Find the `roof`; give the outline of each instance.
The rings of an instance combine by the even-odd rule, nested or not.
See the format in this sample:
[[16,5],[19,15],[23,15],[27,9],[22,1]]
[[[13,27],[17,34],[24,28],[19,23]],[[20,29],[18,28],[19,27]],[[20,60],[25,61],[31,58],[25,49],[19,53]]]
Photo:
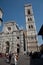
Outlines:
[[7,25],[11,24],[9,25],[13,24],[14,25],[15,24],[18,30],[19,28],[15,21],[9,21],[4,23],[6,25]]
[[43,37],[43,23],[39,31],[38,35],[42,35]]
[[4,22],[4,24],[15,23],[16,25],[16,22],[11,20],[10,20],[6,22]]
[[32,6],[32,4],[25,4],[24,7]]

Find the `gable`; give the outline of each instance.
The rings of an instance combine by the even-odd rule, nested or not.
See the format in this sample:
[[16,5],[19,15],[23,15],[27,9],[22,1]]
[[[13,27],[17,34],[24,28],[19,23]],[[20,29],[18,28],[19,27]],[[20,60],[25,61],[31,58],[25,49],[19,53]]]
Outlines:
[[8,22],[4,24],[3,28],[3,32],[8,33],[9,32],[10,33],[14,31],[18,31],[19,29],[16,23],[14,22]]

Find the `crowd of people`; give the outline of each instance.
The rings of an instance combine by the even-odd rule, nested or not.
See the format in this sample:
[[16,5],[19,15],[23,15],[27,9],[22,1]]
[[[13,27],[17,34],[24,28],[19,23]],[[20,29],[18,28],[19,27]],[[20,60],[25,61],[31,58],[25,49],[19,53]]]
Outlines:
[[10,65],[14,64],[12,65],[17,65],[18,58],[18,54],[11,53],[13,54],[9,53],[10,54],[6,53],[5,58],[6,56],[6,62],[12,64]]

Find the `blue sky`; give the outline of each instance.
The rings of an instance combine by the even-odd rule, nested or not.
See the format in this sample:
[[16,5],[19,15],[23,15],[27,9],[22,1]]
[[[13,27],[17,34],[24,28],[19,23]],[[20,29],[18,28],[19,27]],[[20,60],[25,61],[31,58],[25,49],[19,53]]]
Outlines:
[[[16,21],[16,22],[21,28],[21,24],[25,30],[25,20],[24,7],[25,4],[31,3],[32,5],[33,10],[34,14],[35,21],[37,32],[38,32],[40,28],[43,23],[43,0],[0,0],[0,8],[2,8],[4,13],[3,16],[3,22],[8,22],[6,21],[12,20]],[[40,35],[39,37],[38,35],[38,42],[41,43],[43,42]],[[1,29],[3,27],[0,27],[0,31]]]

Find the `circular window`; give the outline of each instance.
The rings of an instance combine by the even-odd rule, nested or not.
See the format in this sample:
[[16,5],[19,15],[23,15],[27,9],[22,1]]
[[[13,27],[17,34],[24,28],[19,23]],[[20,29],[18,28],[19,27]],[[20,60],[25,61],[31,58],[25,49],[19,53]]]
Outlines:
[[11,27],[8,27],[8,30],[11,30]]

